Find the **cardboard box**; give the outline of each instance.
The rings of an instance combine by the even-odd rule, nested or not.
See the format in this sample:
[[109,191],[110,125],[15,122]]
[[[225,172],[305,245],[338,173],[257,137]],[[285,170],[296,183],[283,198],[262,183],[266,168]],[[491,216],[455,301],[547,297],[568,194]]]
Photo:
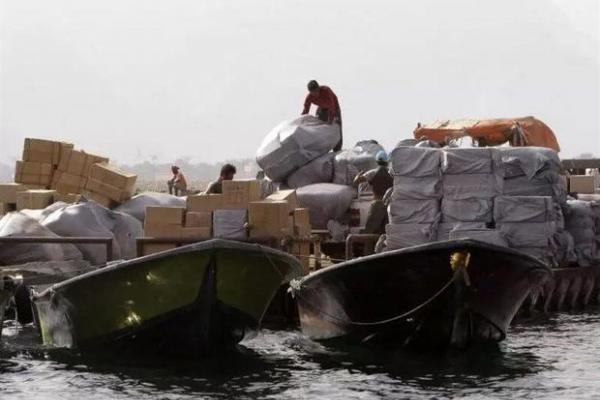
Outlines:
[[297,197],[295,188],[290,190],[281,190],[274,193],[268,196],[265,200],[276,201],[286,201],[289,205],[291,210],[298,208],[298,204]]
[[17,210],[28,209],[43,209],[52,204],[54,200],[54,194],[57,193],[53,190],[29,190],[25,191],[17,192],[17,203],[16,201]]
[[293,216],[290,214],[289,205],[286,201],[261,201],[248,203],[248,212],[249,234],[250,238],[280,238],[286,236],[291,236],[293,232]]
[[163,238],[180,238],[182,233],[182,226],[174,224],[161,224],[149,223],[144,225],[144,235],[148,237]]
[[312,228],[310,222],[309,208],[297,208],[293,210],[294,228],[294,235],[300,237],[307,237],[311,235]]
[[127,193],[133,194],[135,188],[135,184],[137,179],[137,175],[124,171],[113,165],[105,164],[93,164],[90,169],[89,178],[93,179],[119,189]]
[[572,193],[593,194],[600,184],[598,175],[571,175],[569,178],[569,192]]
[[165,251],[173,249],[177,247],[175,244],[161,244],[147,243],[143,245],[142,255],[148,255]]
[[71,193],[78,194],[82,192],[84,188],[86,181],[84,177],[66,172],[56,171],[53,178],[53,189],[60,193],[66,194]]
[[82,194],[86,199],[95,201],[96,202],[102,205],[107,208],[111,209],[117,206],[118,204],[117,202],[101,194],[93,192],[86,190],[84,190]]
[[17,161],[15,168],[15,182],[25,184],[39,185],[47,188],[52,182],[53,165],[49,163],[45,163],[24,161]]
[[107,164],[110,160],[108,158],[76,150],[70,149],[64,153],[57,168],[59,170],[63,172],[68,172],[75,175],[86,177],[90,174],[91,166],[97,163],[103,163]]
[[310,243],[303,243],[294,242],[292,245],[292,254],[298,258],[304,269],[304,274],[308,274],[310,270],[311,255],[310,250]]
[[4,203],[0,202],[0,216],[1,216],[13,211],[16,211],[16,204],[14,203]]
[[11,203],[16,204],[16,196],[17,192],[27,190],[24,184],[17,183],[0,183],[0,203]]
[[229,181],[222,181],[224,201],[223,205],[225,209],[242,209],[247,208],[249,202],[260,201],[262,196],[262,191],[260,183],[258,180],[229,180]]
[[212,211],[188,211],[185,216],[185,222],[184,226],[187,227],[194,228],[192,227],[212,228]]
[[181,226],[183,225],[184,219],[185,209],[176,207],[163,207],[151,206],[145,208],[145,223],[152,225],[169,225],[171,224]]
[[69,193],[60,193],[58,192],[54,194],[54,202],[63,202],[73,204],[73,203],[77,203],[79,202],[81,198],[81,194]]
[[85,189],[91,192],[97,193],[102,195],[116,202],[122,202],[128,200],[133,194],[129,191],[124,190],[93,178],[87,178],[85,185]]
[[220,194],[209,194],[207,195],[195,195],[187,197],[187,202],[186,206],[188,211],[199,212],[203,211],[206,212],[212,212],[218,209],[222,209],[224,204],[224,195]]
[[26,138],[24,142],[23,155],[22,160],[24,161],[46,163],[52,164],[53,166],[58,165],[63,154],[67,152],[73,148],[73,144],[62,142],[40,139]]
[[181,230],[181,237],[184,238],[204,240],[210,239],[212,232],[211,228],[207,227],[182,227]]

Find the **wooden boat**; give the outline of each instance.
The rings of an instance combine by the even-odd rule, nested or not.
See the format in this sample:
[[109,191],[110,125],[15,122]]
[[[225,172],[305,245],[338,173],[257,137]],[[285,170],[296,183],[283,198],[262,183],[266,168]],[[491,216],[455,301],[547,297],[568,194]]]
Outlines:
[[84,349],[112,349],[148,353],[195,356],[232,347],[251,332],[259,328],[262,317],[279,287],[293,278],[301,275],[302,267],[299,261],[289,254],[260,245],[215,239],[111,265],[59,283],[33,297],[34,308],[44,345]]
[[364,257],[331,266],[292,283],[292,293],[296,298],[303,332],[313,339],[333,342],[358,343],[397,347],[422,345],[428,348],[443,348],[449,345],[463,347],[482,341],[499,341],[504,339],[510,323],[528,294],[551,276],[551,270],[539,260],[514,250],[468,239],[426,244]]

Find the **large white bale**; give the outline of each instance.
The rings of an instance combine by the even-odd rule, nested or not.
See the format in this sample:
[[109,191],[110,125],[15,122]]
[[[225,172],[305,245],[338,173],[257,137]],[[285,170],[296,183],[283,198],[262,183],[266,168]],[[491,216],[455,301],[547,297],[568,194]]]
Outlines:
[[159,207],[186,207],[186,197],[179,197],[164,193],[148,192],[144,192],[133,197],[115,208],[114,211],[120,212],[131,215],[143,223],[144,221],[146,207],[152,206]]
[[333,149],[340,139],[340,127],[336,124],[328,124],[311,115],[306,115],[292,120],[283,122],[275,127],[265,138],[257,151],[256,160],[267,176],[275,181],[282,181],[293,171]]
[[316,183],[331,183],[334,176],[334,163],[335,153],[326,153],[298,169],[288,176],[286,180],[287,186],[290,188],[297,188]]
[[299,207],[309,208],[310,221],[313,228],[320,229],[326,229],[328,220],[334,220],[339,222],[343,222],[344,217],[350,206],[352,201],[356,196],[356,189],[348,186],[330,183],[319,183],[302,187],[296,190]]

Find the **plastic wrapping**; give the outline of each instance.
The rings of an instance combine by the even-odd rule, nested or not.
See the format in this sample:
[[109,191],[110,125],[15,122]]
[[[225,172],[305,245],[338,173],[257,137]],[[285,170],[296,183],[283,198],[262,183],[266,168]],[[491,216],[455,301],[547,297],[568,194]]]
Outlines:
[[391,152],[391,173],[394,175],[417,178],[422,177],[440,176],[443,153],[441,149],[413,147],[398,147]]
[[555,207],[551,197],[547,196],[497,196],[494,201],[494,220],[497,222],[544,222],[557,219]]
[[498,147],[497,149],[500,153],[501,158],[504,165],[506,178],[509,178],[523,175],[529,178],[548,176],[559,175],[562,168],[558,153],[552,149],[540,147]]
[[134,217],[143,223],[145,218],[145,209],[150,206],[165,207],[186,207],[186,197],[179,197],[164,193],[144,192],[133,197],[115,208],[114,211],[125,213]]
[[245,240],[247,237],[247,210],[243,209],[221,209],[213,211],[213,237],[218,238],[237,240]]
[[413,224],[432,223],[439,222],[440,218],[440,205],[439,200],[406,200],[395,201],[390,204],[388,208],[389,220],[391,224],[404,224],[409,223]]
[[348,186],[330,183],[318,183],[298,188],[296,192],[299,206],[309,209],[310,221],[313,228],[320,229],[325,229],[329,220],[335,220],[339,222],[344,222],[344,218],[349,207],[352,201],[356,196],[356,189]]
[[334,158],[336,157],[335,153],[326,153],[293,172],[287,177],[286,181],[288,188],[297,188],[316,183],[328,183],[332,182],[334,175]]
[[457,200],[447,198],[443,198],[441,203],[442,221],[445,222],[457,222],[461,221],[468,222],[492,222],[493,218],[493,199],[472,198]]
[[464,239],[468,238],[500,246],[508,247],[508,243],[502,234],[499,230],[482,228],[477,229],[477,228],[460,228],[454,229],[449,233],[449,239]]
[[500,153],[494,148],[445,148],[442,166],[442,172],[445,174],[459,175],[460,174],[490,174],[502,171],[501,166],[501,160]]
[[394,176],[393,190],[392,195],[392,201],[400,201],[404,199],[440,199],[442,196],[442,181],[440,176],[418,177]]
[[265,138],[257,151],[256,158],[257,162],[268,177],[275,181],[283,181],[291,172],[333,149],[340,139],[340,127],[336,124],[327,124],[313,116],[306,115],[290,121],[286,121],[276,126]]
[[481,222],[443,222],[438,224],[437,231],[437,241],[443,241],[448,240],[450,236],[450,232],[456,229],[461,230],[473,230],[486,229],[487,227],[485,223]]
[[495,226],[501,231],[511,247],[548,247],[552,246],[552,239],[556,232],[557,232],[555,223],[550,222],[509,222],[505,223],[499,223]]
[[350,149],[342,151],[338,154],[336,158],[345,159],[359,171],[367,171],[377,167],[375,157],[378,152],[386,150],[381,145],[374,140],[364,140],[356,143],[356,145]]
[[336,184],[347,185],[353,185],[354,178],[359,174],[359,170],[345,158],[338,153],[334,159],[334,174],[332,182]]
[[491,198],[501,194],[503,179],[497,175],[491,174],[464,174],[460,175],[443,175],[443,196],[456,200],[475,198]]
[[386,227],[386,245],[389,250],[393,250],[431,242],[435,241],[437,236],[437,224],[388,224]]

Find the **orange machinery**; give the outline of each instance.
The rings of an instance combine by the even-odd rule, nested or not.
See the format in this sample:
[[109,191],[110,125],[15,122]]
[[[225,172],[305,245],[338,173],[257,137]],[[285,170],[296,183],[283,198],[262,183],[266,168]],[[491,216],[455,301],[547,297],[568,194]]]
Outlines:
[[426,125],[419,124],[414,132],[415,139],[428,139],[443,145],[454,139],[469,136],[478,142],[479,146],[494,146],[509,142],[511,146],[537,146],[550,148],[558,152],[560,147],[552,130],[541,121],[533,117],[516,118],[477,120],[451,120],[439,121]]

